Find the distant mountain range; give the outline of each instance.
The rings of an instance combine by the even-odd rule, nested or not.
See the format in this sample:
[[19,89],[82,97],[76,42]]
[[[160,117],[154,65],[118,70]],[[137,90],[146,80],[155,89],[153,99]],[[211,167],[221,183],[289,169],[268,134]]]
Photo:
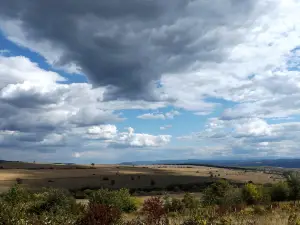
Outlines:
[[125,162],[121,163],[123,165],[147,165],[168,164],[175,164],[196,165],[204,165],[221,166],[242,167],[272,167],[293,168],[300,168],[300,159],[269,159],[247,160],[206,160],[192,159],[188,159],[186,160],[170,160],[148,161]]

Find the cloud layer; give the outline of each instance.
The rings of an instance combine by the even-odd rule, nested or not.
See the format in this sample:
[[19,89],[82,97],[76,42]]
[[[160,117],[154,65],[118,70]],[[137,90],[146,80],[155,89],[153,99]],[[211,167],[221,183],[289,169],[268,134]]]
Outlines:
[[[62,1],[58,2],[9,0],[0,2],[0,28],[5,38],[22,48],[26,48],[43,56],[50,69],[44,68],[28,56],[14,55],[13,50],[0,45],[0,149],[8,154],[18,149],[43,152],[45,155],[56,150],[63,156],[88,157],[97,155],[111,159],[109,151],[113,149],[123,156],[120,149],[137,149],[151,151],[155,148],[169,153],[177,145],[184,145],[182,155],[186,154],[210,157],[259,156],[273,156],[298,155],[300,92],[300,3],[296,0],[245,0],[218,0],[214,2],[202,0],[142,1],[135,0],[89,1]],[[146,124],[150,119],[157,124],[157,131],[135,133],[132,127],[123,132],[118,129],[118,124],[127,120],[123,110],[140,110],[128,124],[135,122],[136,117]],[[185,124],[186,110],[198,116],[200,124],[204,118],[209,118],[204,129],[199,125],[198,131],[186,129],[186,134],[175,139],[172,133],[177,128],[172,124],[179,121],[187,127],[192,124]],[[85,75],[90,83],[73,83],[72,73]],[[169,125],[158,123],[168,119]],[[167,130],[168,134],[154,133]],[[152,154],[165,155],[159,152]]]
[[261,4],[255,0],[247,0],[242,2],[235,0],[218,1],[214,4],[201,0],[194,1],[188,0],[161,1],[157,0],[149,1],[139,1],[135,0],[125,1],[115,0],[107,2],[100,2],[62,1],[58,4],[36,0],[29,2],[18,0],[0,2],[1,28],[10,40],[38,52],[46,58],[49,63],[68,71],[83,72],[95,86],[112,86],[107,92],[107,99],[123,98],[138,99],[158,99],[153,90],[155,83],[164,73],[185,73],[212,63],[221,62],[227,58],[232,47],[243,42],[246,32],[251,28],[254,21],[263,15],[264,10],[274,7],[272,2],[268,4]]

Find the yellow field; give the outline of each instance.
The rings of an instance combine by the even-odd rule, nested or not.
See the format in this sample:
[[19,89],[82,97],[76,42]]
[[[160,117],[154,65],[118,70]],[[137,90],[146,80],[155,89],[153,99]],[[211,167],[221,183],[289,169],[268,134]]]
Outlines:
[[[246,182],[251,180],[255,183],[272,183],[281,179],[279,175],[270,174],[266,174],[262,172],[255,172],[240,170],[223,169],[199,166],[161,166],[157,165],[153,166],[131,166],[109,165],[95,165],[93,168],[89,165],[65,165],[43,164],[17,163],[8,163],[0,164],[0,188],[0,192],[6,190],[16,183],[17,178],[22,179],[22,184],[30,188],[51,187],[71,189],[77,189],[86,187],[91,188],[108,187],[119,188],[123,187],[130,188],[144,188],[157,187],[161,188],[174,184],[182,184],[197,183],[213,181],[220,178],[225,178],[237,182]],[[213,178],[210,177],[213,173]]]

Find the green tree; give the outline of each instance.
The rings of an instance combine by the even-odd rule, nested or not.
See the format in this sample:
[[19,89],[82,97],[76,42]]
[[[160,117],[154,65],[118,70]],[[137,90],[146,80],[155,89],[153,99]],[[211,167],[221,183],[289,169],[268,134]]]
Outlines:
[[290,189],[290,198],[295,201],[300,199],[300,173],[296,172],[292,172],[285,174],[286,179],[289,187]]
[[227,207],[232,209],[237,208],[235,207],[244,203],[243,197],[242,190],[241,188],[232,188],[227,191],[222,199],[220,204]]
[[200,201],[194,197],[194,196],[189,193],[185,193],[184,197],[183,197],[182,201],[185,207],[186,208],[190,210],[196,209],[200,207]]
[[265,203],[269,202],[271,199],[269,191],[267,189],[260,185],[256,185],[252,183],[247,183],[242,189],[242,193],[244,201],[248,204],[252,204]]
[[137,201],[132,197],[131,196],[128,189],[121,189],[116,191],[112,191],[107,189],[100,189],[90,194],[89,197],[90,204],[101,204],[111,206],[117,208],[122,211],[125,212],[131,212],[136,210],[137,208]]
[[203,197],[203,203],[206,205],[220,204],[227,191],[231,189],[232,187],[228,181],[224,180],[220,180],[215,183],[214,183],[204,190]]
[[273,184],[270,190],[271,198],[272,201],[284,201],[288,200],[290,194],[290,190],[289,186],[287,182],[282,182],[282,181],[275,184]]

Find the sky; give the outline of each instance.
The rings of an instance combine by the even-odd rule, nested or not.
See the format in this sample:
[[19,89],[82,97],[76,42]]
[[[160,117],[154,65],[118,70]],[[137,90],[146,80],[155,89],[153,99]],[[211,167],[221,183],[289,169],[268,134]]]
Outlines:
[[78,0],[43,1],[39,0],[1,0],[0,5],[0,159],[49,162],[100,163],[114,163],[130,161],[170,159],[244,159],[300,157],[299,141],[300,133],[300,0],[112,0],[108,1]]

